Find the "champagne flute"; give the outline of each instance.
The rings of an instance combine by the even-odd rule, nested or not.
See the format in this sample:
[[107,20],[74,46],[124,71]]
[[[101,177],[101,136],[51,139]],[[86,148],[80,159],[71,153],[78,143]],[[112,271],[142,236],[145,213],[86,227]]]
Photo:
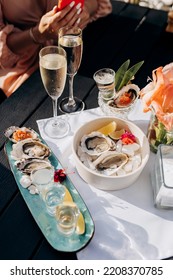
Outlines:
[[83,47],[82,35],[82,31],[80,28],[76,27],[64,27],[59,30],[59,45],[64,48],[67,54],[67,73],[69,81],[69,97],[65,98],[60,102],[59,107],[60,110],[65,113],[73,113],[82,111],[84,108],[84,102],[78,98],[74,97],[73,90],[73,83],[74,77],[79,69],[82,57]]
[[62,119],[57,118],[57,103],[58,99],[62,94],[65,86],[67,70],[67,62],[66,53],[64,49],[60,47],[56,46],[49,46],[41,49],[39,53],[39,59],[40,71],[43,84],[48,95],[52,98],[53,106],[54,117],[48,120],[44,126],[44,130],[45,134],[51,138],[61,138],[67,135],[69,131],[69,126],[68,122]]

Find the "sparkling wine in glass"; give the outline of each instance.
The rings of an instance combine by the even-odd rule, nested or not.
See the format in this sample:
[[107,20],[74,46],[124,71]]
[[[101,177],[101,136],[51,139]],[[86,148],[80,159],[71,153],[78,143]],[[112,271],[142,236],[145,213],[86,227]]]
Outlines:
[[54,117],[48,120],[44,126],[44,130],[45,134],[51,138],[61,138],[67,135],[69,131],[69,126],[68,122],[64,120],[57,117],[57,103],[58,99],[62,94],[65,86],[67,70],[67,59],[65,50],[63,48],[56,46],[49,46],[41,49],[39,55],[39,63],[41,76],[44,87],[46,91],[51,98],[53,103],[53,107]]
[[84,108],[84,102],[78,98],[74,97],[73,88],[73,83],[74,77],[76,74],[80,66],[82,57],[83,47],[82,35],[82,31],[80,28],[76,27],[64,27],[59,30],[59,46],[63,47],[65,50],[67,54],[67,72],[69,83],[69,97],[65,98],[60,102],[59,107],[60,110],[65,113],[73,113],[82,111]]

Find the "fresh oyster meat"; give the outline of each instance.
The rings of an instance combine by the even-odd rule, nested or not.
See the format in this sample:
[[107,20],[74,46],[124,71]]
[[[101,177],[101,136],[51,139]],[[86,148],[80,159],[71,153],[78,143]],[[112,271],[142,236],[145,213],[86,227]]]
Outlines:
[[108,105],[112,107],[118,108],[122,108],[130,106],[136,99],[140,90],[138,86],[134,84],[130,84],[126,86],[125,86],[117,93],[117,97],[115,99],[108,102]]
[[50,154],[50,149],[45,145],[39,141],[34,140],[30,139],[26,139],[16,143],[15,145],[14,143],[12,149],[11,154],[12,158],[16,160],[20,159],[29,158],[38,158],[43,159],[49,156]]
[[107,153],[103,154],[96,159],[97,160],[93,162],[93,164],[98,171],[100,171],[106,175],[112,175],[117,172],[117,170],[121,168],[121,167],[127,163],[128,159],[127,155],[122,153],[118,153],[115,151],[108,151]]
[[108,137],[107,137],[103,134],[99,132],[93,132],[87,135],[84,135],[81,140],[81,148],[83,152],[85,152],[90,155],[99,155],[106,152],[107,151],[113,148],[114,144],[114,142]]
[[14,143],[16,143],[23,140],[28,139],[36,139],[34,140],[38,139],[38,137],[35,131],[29,128],[23,127],[12,126],[8,128],[7,128],[5,132],[4,133],[7,138]]
[[29,158],[31,159],[24,159],[16,163],[16,165],[17,169],[18,169],[24,173],[29,174],[31,174],[32,171],[37,169],[50,168],[51,168],[51,163],[47,160],[42,160],[34,158]]

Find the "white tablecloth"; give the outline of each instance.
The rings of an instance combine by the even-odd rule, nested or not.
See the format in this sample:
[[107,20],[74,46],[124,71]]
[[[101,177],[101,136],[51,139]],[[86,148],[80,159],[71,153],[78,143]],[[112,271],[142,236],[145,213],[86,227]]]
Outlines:
[[[85,260],[99,259],[112,260],[154,259],[161,259],[173,256],[173,210],[159,210],[154,207],[153,198],[153,194],[151,186],[150,175],[155,158],[155,154],[151,153],[150,158],[147,164],[139,178],[134,184],[125,189],[117,191],[104,191],[97,189],[83,181],[78,174],[75,166],[71,150],[71,146],[74,132],[84,123],[102,115],[99,107],[95,109],[87,110],[79,114],[69,115],[68,120],[70,124],[71,128],[70,134],[64,138],[56,140],[52,140],[45,135],[42,128],[45,120],[41,120],[37,121],[41,136],[45,140],[62,164],[77,189],[86,203],[95,223],[95,233],[93,238],[86,248],[77,253],[78,259]],[[129,115],[129,119],[133,121],[146,133],[148,124],[149,114],[143,114],[139,100],[133,112]]]

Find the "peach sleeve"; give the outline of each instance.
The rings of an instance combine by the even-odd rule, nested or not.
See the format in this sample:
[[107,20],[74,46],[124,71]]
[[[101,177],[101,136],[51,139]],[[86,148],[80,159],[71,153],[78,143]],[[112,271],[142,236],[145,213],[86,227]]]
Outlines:
[[[3,17],[1,7],[0,5],[0,67],[3,69],[12,67],[18,60],[19,58],[19,56],[13,53],[8,47],[6,43],[7,38],[8,34],[10,34],[13,30],[14,32],[14,26],[10,24],[5,25],[3,21]],[[16,31],[17,32],[18,32],[17,28]]]

